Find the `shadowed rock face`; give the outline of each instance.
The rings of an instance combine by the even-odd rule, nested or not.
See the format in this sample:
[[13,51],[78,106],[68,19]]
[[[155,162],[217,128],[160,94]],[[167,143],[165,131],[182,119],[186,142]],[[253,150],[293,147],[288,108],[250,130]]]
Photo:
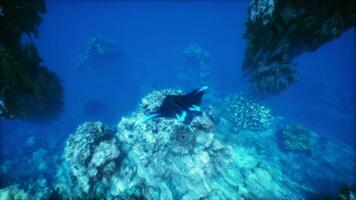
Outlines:
[[12,1],[6,0],[0,2],[0,56],[0,119],[19,119],[39,123],[46,123],[57,118],[64,108],[63,89],[61,81],[57,75],[46,68],[37,50],[35,45],[32,41],[32,37],[38,37],[39,32],[38,27],[42,21],[42,16],[46,11],[46,7],[43,0],[26,1]]
[[336,1],[323,0],[311,1],[302,0],[298,1],[288,0],[252,0],[249,9],[249,18],[246,24],[246,28],[245,37],[248,43],[242,68],[245,74],[259,91],[265,93],[275,93],[287,89],[296,79],[296,73],[295,66],[292,62],[293,58],[305,52],[310,52],[315,50],[323,44],[328,42],[340,36],[345,30],[356,26],[356,7],[354,2],[346,0]]

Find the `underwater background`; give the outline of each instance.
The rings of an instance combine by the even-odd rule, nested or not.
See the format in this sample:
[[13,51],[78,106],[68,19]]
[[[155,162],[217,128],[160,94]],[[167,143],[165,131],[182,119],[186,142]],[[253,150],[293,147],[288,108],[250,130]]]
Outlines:
[[[33,31],[22,31],[21,44],[33,43],[48,70],[56,74],[63,88],[63,107],[54,117],[35,119],[2,114],[11,109],[7,104],[7,87],[10,71],[15,69],[6,56],[15,45],[9,42],[11,37],[1,38],[1,91],[6,91],[1,94],[0,181],[0,199],[66,199],[71,198],[96,199],[321,199],[334,198],[355,199],[356,140],[355,129],[356,4],[348,1],[309,3],[305,1],[258,0],[242,1],[45,1],[46,12],[41,13],[42,23],[38,24],[38,37],[31,36]],[[182,95],[207,85],[201,106],[202,113],[187,124],[175,118],[155,118],[136,125],[143,118],[159,108],[166,95]],[[10,1],[0,2],[2,24],[14,6]],[[32,108],[24,96],[15,107]],[[40,112],[49,112],[52,105]],[[24,88],[17,96],[29,91]],[[51,77],[43,83],[50,85]],[[51,91],[43,96],[50,98]]]

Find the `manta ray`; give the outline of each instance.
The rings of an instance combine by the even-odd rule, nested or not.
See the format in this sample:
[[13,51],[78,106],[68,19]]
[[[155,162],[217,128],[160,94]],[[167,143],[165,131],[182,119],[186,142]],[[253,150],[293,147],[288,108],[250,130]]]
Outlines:
[[184,123],[189,125],[192,120],[195,116],[201,115],[201,108],[200,106],[202,101],[202,97],[204,93],[209,87],[205,86],[198,89],[196,89],[189,93],[182,95],[167,95],[158,109],[152,113],[144,117],[136,122],[134,126],[136,126],[147,121],[151,119],[160,117],[171,118],[175,118]]

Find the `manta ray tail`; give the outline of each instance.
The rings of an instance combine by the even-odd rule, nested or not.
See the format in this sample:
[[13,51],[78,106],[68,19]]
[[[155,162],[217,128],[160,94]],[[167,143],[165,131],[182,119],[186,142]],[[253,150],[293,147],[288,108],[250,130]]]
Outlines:
[[151,119],[159,116],[159,114],[157,113],[153,113],[155,114],[146,115],[144,116],[140,119],[135,122],[134,127],[134,128],[143,123]]

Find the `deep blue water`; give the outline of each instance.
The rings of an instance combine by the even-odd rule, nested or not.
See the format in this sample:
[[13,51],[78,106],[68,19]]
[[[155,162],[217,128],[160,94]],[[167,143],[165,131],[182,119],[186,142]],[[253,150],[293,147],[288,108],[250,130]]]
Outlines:
[[[182,85],[175,78],[176,69],[184,62],[184,48],[191,43],[197,43],[211,52],[214,72],[213,76],[221,93],[238,92],[242,87],[243,79],[240,68],[246,43],[243,38],[244,24],[247,18],[247,12],[248,2],[169,2],[165,3],[152,1],[144,2],[99,2],[95,1],[77,2],[71,2],[47,1],[47,13],[40,27],[40,37],[35,41],[46,66],[58,74],[64,85],[65,91],[65,111],[61,116],[59,120],[48,125],[64,129],[62,134],[66,135],[73,130],[79,123],[88,120],[83,114],[83,107],[86,101],[91,99],[104,101],[109,104],[113,113],[105,119],[96,119],[112,124],[116,124],[123,114],[133,111],[142,96],[152,89],[174,87],[179,87],[185,90],[190,90],[201,85]],[[90,74],[75,69],[75,64],[86,47],[88,38],[94,36],[100,36],[117,41],[120,47],[125,52],[124,56],[108,61],[96,63],[97,71]],[[13,125],[18,127],[16,122],[4,122],[3,129]],[[111,71],[107,73],[108,67]]]
[[[240,70],[247,41],[243,37],[247,17],[248,1],[168,1],[139,1],[135,2],[117,1],[47,1],[47,14],[43,16],[44,21],[39,28],[40,36],[35,42],[46,66],[60,77],[65,89],[65,110],[57,120],[47,124],[35,125],[19,121],[1,121],[1,144],[12,144],[11,148],[17,149],[31,136],[54,138],[59,141],[57,150],[62,151],[62,142],[72,133],[79,124],[89,120],[103,122],[114,127],[121,118],[135,110],[141,98],[151,90],[160,88],[179,87],[187,91],[201,86],[198,81],[187,84],[180,82],[176,75],[176,71],[184,62],[184,48],[191,43],[197,43],[211,53],[213,86],[222,96],[247,91],[250,85]],[[275,115],[302,123],[329,139],[346,143],[355,149],[355,99],[356,33],[354,29],[345,32],[338,38],[322,46],[314,52],[304,53],[294,60],[298,67],[298,81],[287,90],[279,95],[268,97],[262,101],[271,106]],[[123,53],[110,60],[93,61],[91,71],[74,67],[80,55],[84,51],[88,37],[99,36],[116,41]],[[83,111],[86,101],[95,101],[106,105],[94,111],[97,115],[86,115]]]

